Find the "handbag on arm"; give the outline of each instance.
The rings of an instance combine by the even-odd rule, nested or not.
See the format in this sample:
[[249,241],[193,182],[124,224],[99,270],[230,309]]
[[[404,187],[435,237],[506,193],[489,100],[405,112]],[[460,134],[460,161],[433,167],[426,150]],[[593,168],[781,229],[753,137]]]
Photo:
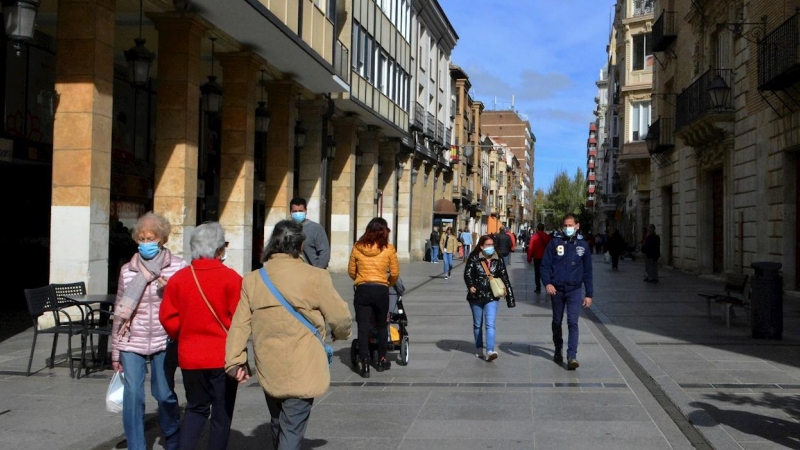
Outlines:
[[487,276],[488,277],[493,296],[497,298],[504,297],[506,296],[506,290],[505,283],[500,279],[493,276],[489,270],[487,262],[484,259],[481,263]]
[[[229,331],[222,322],[208,300],[203,291],[201,287],[195,271],[194,267],[190,265],[191,270],[194,280],[203,300],[214,317],[219,324],[227,335]],[[246,362],[240,367],[243,367],[248,377],[251,375],[251,369],[248,361],[244,361]],[[235,377],[236,370],[240,366],[235,366],[228,370],[229,376]]]
[[277,289],[271,281],[263,266],[259,271],[263,281],[272,293],[287,310],[299,321],[304,325],[318,338],[326,353],[329,368],[332,364],[333,360],[333,350],[331,346],[324,343],[322,336],[318,329],[312,324],[287,301]]

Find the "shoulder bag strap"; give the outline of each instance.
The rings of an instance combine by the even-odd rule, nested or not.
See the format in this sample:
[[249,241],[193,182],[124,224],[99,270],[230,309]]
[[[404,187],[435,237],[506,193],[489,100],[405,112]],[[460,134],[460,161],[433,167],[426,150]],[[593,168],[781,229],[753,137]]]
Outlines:
[[219,324],[227,334],[228,333],[228,329],[222,322],[212,307],[210,303],[204,293],[199,283],[194,267],[190,265],[191,271],[195,281],[197,287],[205,303],[212,314]]
[[312,324],[287,301],[277,289],[271,281],[263,266],[259,271],[259,272],[263,281],[272,293],[287,310],[299,321],[304,325],[322,342],[322,336],[318,329]]
[[486,260],[482,260],[481,263],[484,269],[486,274],[490,280],[495,277],[491,274],[487,263]]

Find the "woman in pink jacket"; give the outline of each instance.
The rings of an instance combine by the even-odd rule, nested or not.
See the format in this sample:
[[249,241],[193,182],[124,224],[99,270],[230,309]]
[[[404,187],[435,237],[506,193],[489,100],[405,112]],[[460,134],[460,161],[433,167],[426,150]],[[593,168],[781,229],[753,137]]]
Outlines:
[[158,402],[159,421],[165,438],[165,449],[174,450],[179,448],[179,414],[177,397],[174,391],[174,375],[177,365],[176,343],[168,341],[168,336],[159,319],[159,312],[164,288],[168,280],[173,274],[188,265],[180,258],[173,255],[164,246],[170,234],[170,224],[164,217],[150,212],[141,217],[132,229],[132,236],[138,244],[138,253],[121,269],[115,306],[112,333],[112,365],[115,370],[124,373],[123,424],[129,450],[144,450],[146,446],[144,427],[146,364],[150,362],[151,393]]

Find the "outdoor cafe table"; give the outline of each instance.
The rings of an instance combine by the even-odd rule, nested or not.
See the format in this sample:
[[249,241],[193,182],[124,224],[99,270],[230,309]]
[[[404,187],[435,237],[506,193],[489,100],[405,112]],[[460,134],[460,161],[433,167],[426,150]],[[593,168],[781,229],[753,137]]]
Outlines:
[[[65,297],[76,304],[89,306],[94,305],[99,305],[101,310],[106,311],[110,311],[115,302],[116,298],[115,294],[89,294],[85,295],[72,295]],[[100,335],[98,342],[98,354],[101,361],[106,360],[108,349],[108,336]],[[101,327],[107,326],[109,322],[109,314],[101,314],[99,318],[98,325]]]

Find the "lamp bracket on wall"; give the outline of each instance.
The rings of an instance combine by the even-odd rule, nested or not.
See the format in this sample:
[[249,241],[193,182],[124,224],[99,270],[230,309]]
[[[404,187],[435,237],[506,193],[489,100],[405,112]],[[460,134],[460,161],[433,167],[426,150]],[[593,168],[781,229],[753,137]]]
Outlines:
[[667,101],[668,96],[676,96],[676,94],[674,93],[663,93],[653,92],[655,93],[651,93],[651,98],[656,98],[672,106],[676,105],[668,100]]
[[[720,23],[716,24],[717,30],[726,29],[730,31],[738,38],[743,38],[749,42],[753,43],[757,43],[766,35],[767,17],[765,14],[759,22],[744,22],[744,18],[742,16],[742,21],[731,23]],[[748,28],[745,30],[745,25]]]

